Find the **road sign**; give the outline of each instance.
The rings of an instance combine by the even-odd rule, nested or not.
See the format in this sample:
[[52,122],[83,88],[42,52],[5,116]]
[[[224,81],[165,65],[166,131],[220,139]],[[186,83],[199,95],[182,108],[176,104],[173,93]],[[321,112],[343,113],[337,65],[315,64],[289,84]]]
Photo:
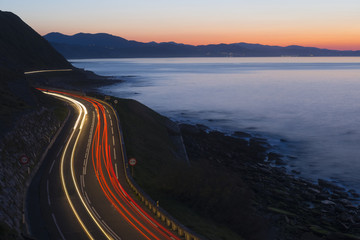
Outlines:
[[20,162],[20,163],[24,165],[29,163],[29,159],[26,155],[22,155],[19,160]]
[[134,158],[130,158],[129,161],[129,165],[131,166],[135,166],[137,162],[138,161]]

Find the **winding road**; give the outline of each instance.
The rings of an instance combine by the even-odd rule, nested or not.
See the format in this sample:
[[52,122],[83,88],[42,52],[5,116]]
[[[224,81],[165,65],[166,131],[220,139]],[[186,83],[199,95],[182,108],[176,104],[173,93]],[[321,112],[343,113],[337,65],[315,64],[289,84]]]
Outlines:
[[136,240],[145,239],[151,240],[155,239],[181,239],[172,232],[166,228],[139,206],[133,198],[124,174],[127,164],[124,159],[124,147],[117,117],[112,107],[106,103],[96,99],[71,93],[42,89],[38,89],[45,93],[68,103],[71,107],[69,117],[60,134],[48,152],[44,161],[30,186],[26,205],[30,234],[37,239],[112,239],[121,240],[132,239]]

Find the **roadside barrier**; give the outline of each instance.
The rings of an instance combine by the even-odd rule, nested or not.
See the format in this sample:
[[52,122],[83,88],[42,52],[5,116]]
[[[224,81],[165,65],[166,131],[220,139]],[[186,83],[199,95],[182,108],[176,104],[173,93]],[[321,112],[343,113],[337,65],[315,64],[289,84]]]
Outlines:
[[115,114],[118,124],[118,128],[120,139],[122,144],[121,148],[123,156],[124,163],[125,175],[127,182],[133,191],[140,200],[150,211],[155,217],[157,219],[164,223],[170,229],[179,236],[186,240],[200,240],[205,238],[198,236],[186,227],[181,224],[162,208],[157,206],[157,203],[148,196],[135,182],[131,175],[129,167],[127,165],[128,160],[127,159],[124,141],[120,122],[117,111],[108,103],[104,102],[110,107]]

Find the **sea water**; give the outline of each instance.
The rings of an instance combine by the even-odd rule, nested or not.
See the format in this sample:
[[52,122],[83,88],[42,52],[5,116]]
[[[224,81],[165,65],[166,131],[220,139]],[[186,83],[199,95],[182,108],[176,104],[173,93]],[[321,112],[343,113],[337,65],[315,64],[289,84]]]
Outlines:
[[288,57],[279,58],[163,58],[131,59],[100,59],[70,60],[74,65],[99,74],[124,80],[124,82],[111,86],[100,88],[104,93],[120,97],[135,99],[176,121],[192,123],[200,123],[225,132],[242,131],[267,138],[275,151],[284,154],[287,165],[292,169],[301,172],[301,176],[315,180],[319,178],[333,180],[347,187],[360,191],[360,58],[338,57],[327,58],[313,57],[306,58]]

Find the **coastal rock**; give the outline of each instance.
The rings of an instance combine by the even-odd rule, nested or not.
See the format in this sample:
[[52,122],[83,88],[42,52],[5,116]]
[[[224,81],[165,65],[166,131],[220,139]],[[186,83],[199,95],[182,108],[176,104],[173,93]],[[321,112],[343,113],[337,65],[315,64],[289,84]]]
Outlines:
[[233,133],[233,136],[241,138],[251,138],[252,136],[253,135],[243,132],[237,131]]
[[347,199],[340,199],[338,200],[341,204],[346,205],[351,205],[351,202]]
[[196,134],[200,133],[200,129],[197,127],[193,125],[187,124],[180,124],[179,126],[182,132],[190,134]]
[[316,194],[320,194],[320,191],[318,189],[312,188],[308,188],[308,190],[312,193]]
[[335,207],[336,203],[335,202],[328,200],[324,200],[320,202],[325,205],[334,205]]
[[[346,239],[342,233],[350,232],[354,235],[360,235],[360,229],[354,228],[356,224],[360,223],[360,211],[353,204],[351,196],[357,192],[353,191],[346,191],[330,181],[319,179],[317,184],[305,179],[288,174],[288,169],[284,167],[273,167],[272,165],[280,156],[264,146],[265,139],[250,138],[249,142],[222,134],[209,132],[198,131],[198,134],[185,134],[184,139],[190,159],[195,162],[201,159],[208,159],[209,163],[215,166],[227,168],[229,172],[233,170],[252,191],[254,195],[254,206],[262,215],[270,219],[272,226],[280,232],[285,232],[285,236],[276,239],[292,239],[296,240],[303,239]],[[342,238],[331,238],[327,236],[340,236]],[[310,227],[315,225],[320,227]]]
[[351,189],[348,191],[353,197],[358,198],[360,197],[359,193],[358,195],[357,192],[353,189]]
[[291,173],[297,174],[297,175],[301,173],[300,171],[294,169],[290,171],[293,172]]
[[318,182],[319,186],[324,187],[322,188],[327,188],[333,190],[344,191],[345,189],[339,186],[338,186],[331,182],[326,180],[320,179],[318,179]]
[[344,212],[345,213],[340,214],[338,217],[338,219],[342,222],[353,224],[355,224],[355,222],[352,216]]

